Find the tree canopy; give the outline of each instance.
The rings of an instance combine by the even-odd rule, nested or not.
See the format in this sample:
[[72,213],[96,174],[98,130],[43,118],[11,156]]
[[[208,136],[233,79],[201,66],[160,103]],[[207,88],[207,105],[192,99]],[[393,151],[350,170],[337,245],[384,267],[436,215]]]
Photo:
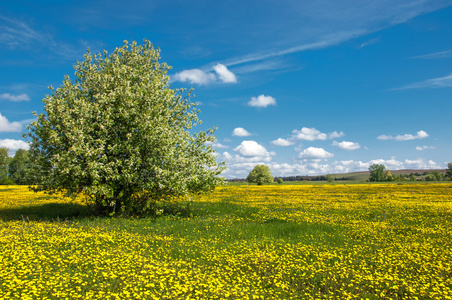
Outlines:
[[8,149],[4,147],[0,148],[0,184],[9,184],[13,183],[8,176],[8,168],[11,158],[10,158],[8,153]]
[[43,99],[45,112],[37,115],[38,119],[29,126],[30,150],[30,159],[34,164],[34,180],[37,184],[36,191],[43,190],[49,192],[63,192],[69,195],[87,194],[96,205],[113,213],[142,213],[152,208],[152,203],[158,199],[167,199],[172,197],[210,191],[223,180],[218,177],[225,165],[216,163],[215,151],[208,143],[215,141],[213,129],[192,133],[193,127],[200,123],[196,104],[191,102],[191,92],[171,89],[167,72],[171,68],[165,63],[160,63],[160,50],[154,48],[150,42],[145,40],[143,45],[126,42],[112,53],[92,54],[88,51],[81,62],[75,64],[75,82],[66,75],[61,86],[57,88],[50,87],[51,93]]
[[368,179],[372,182],[376,182],[383,181],[387,180],[388,174],[390,177],[390,174],[384,165],[380,164],[372,164],[369,168],[370,174],[370,178]]
[[259,185],[270,183],[274,181],[274,178],[271,172],[269,167],[265,165],[256,165],[247,177],[247,181],[250,183],[255,183]]
[[452,163],[448,163],[448,167],[445,174],[445,177],[449,179],[450,180],[452,180]]
[[23,149],[18,149],[13,157],[10,161],[9,166],[9,175],[14,182],[19,185],[28,184],[33,184],[29,179],[30,177],[29,166],[28,151]]

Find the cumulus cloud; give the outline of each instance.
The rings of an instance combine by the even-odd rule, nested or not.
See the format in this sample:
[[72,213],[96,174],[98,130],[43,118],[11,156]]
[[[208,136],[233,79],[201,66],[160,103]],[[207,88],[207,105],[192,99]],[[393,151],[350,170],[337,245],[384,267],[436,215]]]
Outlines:
[[417,139],[423,139],[429,137],[429,136],[425,131],[421,130],[419,131],[418,131],[416,135],[408,134],[394,136],[388,135],[382,135],[378,136],[378,139],[383,140],[388,140],[405,141]]
[[334,156],[333,154],[328,152],[322,148],[310,147],[307,148],[300,152],[298,157],[304,159],[326,159]]
[[238,127],[234,129],[232,133],[233,136],[238,136],[242,137],[251,136],[252,134],[245,129],[241,127]]
[[248,103],[249,106],[258,107],[266,107],[270,105],[276,105],[276,99],[270,96],[266,96],[262,94],[257,97],[252,97],[250,101]]
[[19,122],[9,122],[6,117],[4,117],[0,112],[0,132],[18,132],[22,130],[22,124]]
[[239,154],[246,157],[259,156],[267,156],[271,154],[266,150],[266,148],[254,141],[250,140],[245,140],[247,141],[244,141],[237,147],[233,150],[235,151]]
[[317,140],[326,140],[328,136],[326,135],[328,134],[323,133],[318,130],[314,128],[310,128],[304,127],[300,130],[294,130],[292,131],[293,135],[293,138],[300,140],[312,141]]
[[256,164],[267,164],[272,161],[272,157],[276,153],[267,151],[263,146],[254,141],[244,141],[238,146],[234,150],[237,154],[232,154],[226,151],[219,155],[219,159],[226,162],[227,169],[221,174],[227,178],[245,178],[253,168]]
[[304,127],[299,130],[294,129],[292,132],[292,136],[288,139],[279,138],[276,140],[272,141],[272,144],[279,146],[289,146],[295,144],[295,142],[301,140],[306,141],[310,141],[323,140],[339,138],[345,135],[342,131],[340,132],[336,131],[329,133],[324,133],[320,131],[315,128],[310,128]]
[[226,161],[227,170],[221,174],[227,178],[245,178],[256,164],[265,164],[269,166],[274,176],[318,175],[333,174],[367,171],[372,164],[383,164],[390,170],[413,169],[444,169],[445,167],[431,160],[420,159],[414,160],[406,160],[400,161],[395,158],[385,159],[378,159],[367,161],[360,161],[350,160],[336,161],[329,163],[321,162],[321,159],[306,159],[301,163],[279,163],[271,161],[271,157],[251,157],[251,158],[234,155],[225,152],[220,158]]
[[360,149],[361,147],[359,143],[349,142],[350,141],[345,141],[339,142],[335,141],[334,140],[333,145],[338,147],[339,149],[349,151]]
[[174,79],[181,82],[188,82],[191,84],[205,85],[213,83],[220,81],[224,83],[236,83],[237,79],[234,73],[229,70],[225,65],[221,64],[216,64],[213,68],[216,73],[208,72],[204,71],[200,69],[195,69],[185,70],[175,74]]
[[218,64],[213,67],[215,72],[217,73],[218,77],[222,82],[227,83],[236,83],[237,81],[237,79],[234,73],[229,70],[228,70],[226,66],[222,64]]
[[13,95],[8,93],[4,93],[0,95],[0,98],[3,99],[14,102],[30,101],[31,100],[29,96],[28,95],[24,93],[19,95]]
[[433,146],[416,146],[416,150],[421,151],[427,150],[430,149],[435,149],[435,147]]
[[294,142],[281,138],[278,138],[278,139],[271,142],[273,144],[279,146],[289,146],[294,145]]
[[214,74],[205,72],[199,69],[193,69],[189,70],[185,70],[176,74],[175,76],[175,80],[183,82],[188,82],[192,84],[194,84],[205,85],[213,82],[216,80],[216,76]]
[[404,168],[415,169],[437,169],[444,168],[432,160],[416,159],[418,160],[410,160],[406,159],[404,164]]
[[6,139],[4,139],[0,140],[0,148],[6,147],[9,151],[9,155],[12,156],[14,155],[17,150],[21,149],[28,150],[29,148],[29,144],[26,142],[22,140]]
[[345,135],[342,131],[340,132],[335,131],[333,132],[328,134],[329,138],[331,139],[343,137]]

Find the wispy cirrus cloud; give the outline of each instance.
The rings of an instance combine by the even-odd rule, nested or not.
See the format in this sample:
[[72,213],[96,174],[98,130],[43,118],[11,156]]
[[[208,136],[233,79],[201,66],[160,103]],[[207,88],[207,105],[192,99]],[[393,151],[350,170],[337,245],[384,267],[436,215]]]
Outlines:
[[380,41],[380,37],[377,37],[369,40],[367,40],[360,45],[359,48],[363,48],[370,45],[377,43]]
[[26,22],[2,16],[0,16],[0,44],[4,44],[11,48],[27,46],[33,42],[37,42],[41,43],[47,41],[48,37],[44,34],[34,29],[29,25]]
[[448,58],[452,58],[452,50],[445,50],[447,51],[442,51],[429,54],[417,56],[418,57],[413,57],[416,59],[437,59]]
[[409,89],[430,88],[437,88],[452,87],[452,74],[446,76],[437,78],[429,79],[422,81],[410,84],[398,88],[390,89],[393,90],[402,90]]
[[418,151],[422,151],[431,149],[435,149],[435,147],[433,146],[429,146],[423,145],[425,146],[416,146],[415,150],[416,149]]

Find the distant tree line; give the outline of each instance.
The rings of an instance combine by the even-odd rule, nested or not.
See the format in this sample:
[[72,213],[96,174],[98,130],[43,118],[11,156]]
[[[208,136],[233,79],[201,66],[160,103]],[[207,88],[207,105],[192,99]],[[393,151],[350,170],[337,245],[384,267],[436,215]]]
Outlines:
[[425,171],[421,173],[416,172],[408,174],[404,174],[392,175],[390,171],[384,165],[380,164],[374,164],[369,167],[370,174],[369,181],[374,182],[395,181],[399,182],[406,181],[437,181],[452,180],[452,163],[448,163],[448,167],[445,171],[441,170],[435,170],[431,172]]
[[[420,172],[413,172],[405,174],[401,173],[402,174],[393,175],[390,170],[381,164],[374,164],[369,167],[370,175],[368,181],[373,182],[383,182],[394,181],[398,182],[409,181],[437,181],[452,180],[452,163],[449,163],[447,170],[435,170],[430,172],[426,171]],[[355,179],[346,176],[338,177],[331,174],[326,175],[320,175],[316,176],[302,175],[278,177],[273,177],[273,182],[283,183],[284,182],[307,181],[325,181],[329,182],[338,181],[352,181]],[[243,182],[250,181],[245,178],[236,178],[232,179],[227,179],[228,182]]]
[[27,150],[20,149],[16,151],[15,155],[12,157],[9,156],[8,149],[3,147],[4,148],[0,148],[0,184],[3,185],[13,184],[22,185],[28,185],[33,183],[30,179],[29,172],[30,174],[29,154]]

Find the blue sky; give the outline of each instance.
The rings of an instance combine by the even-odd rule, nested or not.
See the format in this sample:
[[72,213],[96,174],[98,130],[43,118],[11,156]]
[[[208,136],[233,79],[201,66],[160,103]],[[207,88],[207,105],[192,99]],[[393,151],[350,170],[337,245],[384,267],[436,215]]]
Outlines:
[[447,163],[452,161],[452,96],[452,1],[441,0],[303,1],[270,0],[250,1],[85,1],[41,1],[3,0],[0,4],[0,147],[8,147],[11,153],[27,146],[20,134],[33,118],[32,111],[43,112],[42,100],[49,92],[48,85],[59,86],[65,74],[73,77],[75,61],[82,60],[88,46],[92,52],[111,51],[122,45],[123,40],[143,42],[144,37],[161,49],[162,60],[174,68],[169,72],[172,88],[193,88],[201,112],[199,116],[204,123],[197,128],[203,130],[216,126],[218,160],[225,160],[228,168],[223,174],[226,178],[244,178],[256,164],[268,164],[275,176],[326,174],[367,170],[371,163],[381,163],[392,169],[446,168]]

